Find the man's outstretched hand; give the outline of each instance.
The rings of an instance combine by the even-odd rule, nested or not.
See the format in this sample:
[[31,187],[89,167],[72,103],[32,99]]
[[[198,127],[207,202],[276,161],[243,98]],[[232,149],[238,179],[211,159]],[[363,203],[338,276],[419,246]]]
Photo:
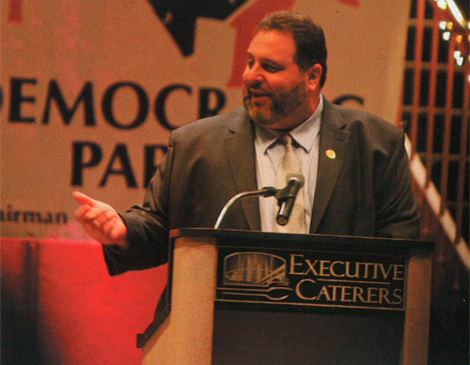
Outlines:
[[124,248],[127,246],[127,236],[128,230],[122,219],[118,214],[114,208],[107,204],[93,199],[82,193],[75,191],[72,195],[75,200],[81,205],[75,212],[75,217],[79,223],[83,226],[87,234],[94,239],[103,244],[114,244],[119,245]]

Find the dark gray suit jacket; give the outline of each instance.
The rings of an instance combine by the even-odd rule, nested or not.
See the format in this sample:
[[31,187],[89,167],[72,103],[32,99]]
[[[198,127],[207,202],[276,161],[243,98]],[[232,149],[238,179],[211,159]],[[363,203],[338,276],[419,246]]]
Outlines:
[[[124,252],[114,247],[103,247],[110,274],[117,274],[130,270],[138,270],[157,266],[166,262],[169,230],[177,228],[200,227],[213,227],[220,211],[228,200],[239,192],[257,190],[253,125],[245,110],[241,108],[229,113],[201,120],[178,129],[172,134],[166,159],[149,184],[144,203],[140,206],[135,206],[122,216],[129,229],[129,250]],[[418,238],[419,230],[419,210],[411,189],[411,179],[405,150],[403,133],[389,123],[366,112],[336,106],[325,100],[320,135],[320,147],[318,173],[310,233],[377,237]],[[258,199],[246,199],[231,209],[225,219],[223,229],[261,230]],[[336,158],[332,159],[326,156],[326,150],[336,151]]]

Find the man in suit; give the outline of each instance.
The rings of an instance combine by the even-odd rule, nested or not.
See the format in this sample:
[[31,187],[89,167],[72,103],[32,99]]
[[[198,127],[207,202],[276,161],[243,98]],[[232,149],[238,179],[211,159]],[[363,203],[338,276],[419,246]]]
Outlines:
[[[107,264],[111,274],[154,267],[166,262],[168,233],[171,229],[187,227],[213,227],[219,213],[226,202],[237,193],[277,184],[276,175],[287,147],[279,142],[281,135],[289,134],[306,184],[300,193],[304,202],[302,220],[305,233],[406,238],[418,238],[419,211],[411,189],[411,180],[402,132],[386,121],[365,112],[336,106],[326,100],[321,92],[327,73],[327,52],[323,31],[306,16],[291,12],[279,12],[268,15],[260,24],[247,52],[247,64],[244,73],[244,107],[223,115],[204,119],[180,128],[172,134],[166,159],[150,183],[143,204],[120,214],[108,205],[75,191],[74,198],[81,204],[75,215],[88,234],[103,244]],[[275,198],[244,200],[228,212],[222,228],[249,230],[277,231]]]

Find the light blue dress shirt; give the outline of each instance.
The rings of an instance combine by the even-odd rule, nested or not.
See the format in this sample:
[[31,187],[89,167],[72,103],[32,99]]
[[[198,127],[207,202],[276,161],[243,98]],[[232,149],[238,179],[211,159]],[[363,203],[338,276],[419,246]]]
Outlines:
[[[321,116],[323,108],[323,97],[321,97],[318,106],[313,114],[304,122],[288,133],[294,138],[295,152],[299,159],[303,175],[305,179],[305,185],[303,191],[305,195],[305,215],[307,231],[309,231],[312,213],[313,203],[317,177],[319,146],[319,136],[321,120]],[[285,152],[285,148],[279,140],[279,136],[285,133],[261,127],[255,124],[255,138],[256,166],[258,189],[268,186],[276,186],[278,166]],[[266,198],[260,197],[260,204],[261,226],[262,231],[269,232],[274,232],[275,219],[277,212],[277,200],[273,197]]]

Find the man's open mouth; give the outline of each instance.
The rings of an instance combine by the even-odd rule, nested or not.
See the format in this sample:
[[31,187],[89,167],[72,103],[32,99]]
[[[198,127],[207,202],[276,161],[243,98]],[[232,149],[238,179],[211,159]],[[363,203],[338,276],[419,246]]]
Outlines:
[[249,90],[249,97],[252,99],[254,99],[269,98],[273,95],[270,93],[265,91],[253,90]]

